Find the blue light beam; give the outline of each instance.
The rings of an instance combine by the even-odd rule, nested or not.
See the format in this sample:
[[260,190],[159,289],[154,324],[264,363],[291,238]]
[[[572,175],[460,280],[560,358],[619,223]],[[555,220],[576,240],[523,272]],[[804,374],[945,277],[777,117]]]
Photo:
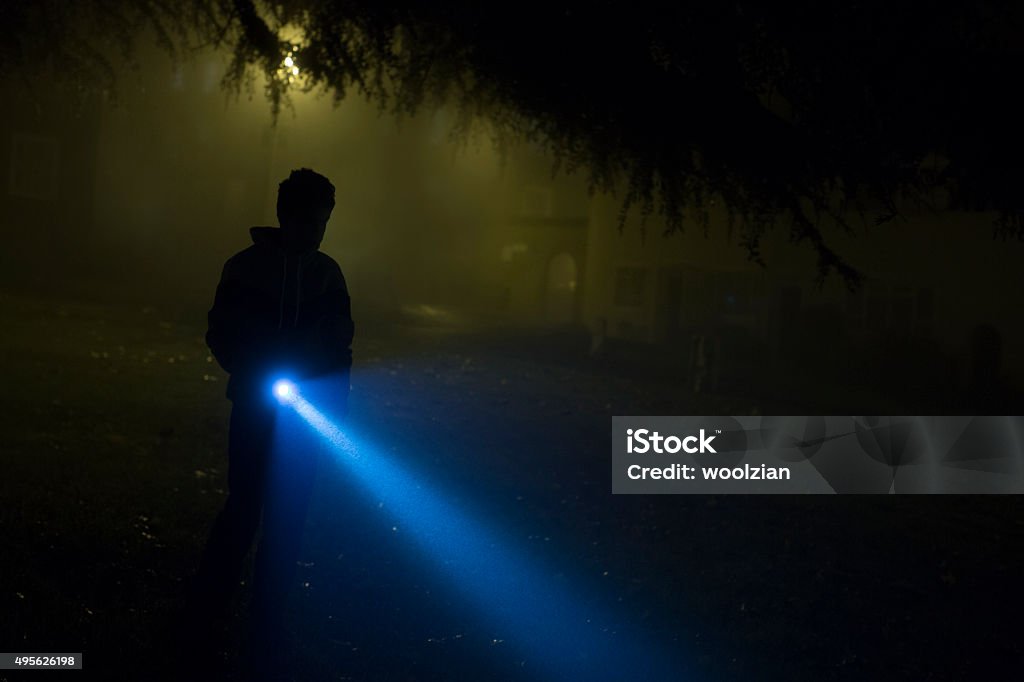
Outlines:
[[421,477],[360,438],[359,444],[310,403],[293,386],[281,402],[293,409],[332,446],[338,458],[396,519],[398,530],[406,532],[458,589],[490,619],[505,641],[517,648],[525,660],[523,672],[532,679],[538,674],[556,680],[675,680],[694,679],[679,666],[676,656],[667,656],[627,618],[617,617],[599,605],[599,599],[574,595],[571,578],[540,564],[479,521],[470,510],[458,509]]

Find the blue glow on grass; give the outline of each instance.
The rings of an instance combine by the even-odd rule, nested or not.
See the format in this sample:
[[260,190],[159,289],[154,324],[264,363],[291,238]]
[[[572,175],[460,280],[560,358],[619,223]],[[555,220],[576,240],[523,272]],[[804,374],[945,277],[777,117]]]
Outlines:
[[523,664],[522,673],[532,680],[539,676],[559,680],[681,680],[693,678],[679,665],[677,656],[666,656],[632,620],[603,606],[599,597],[579,595],[572,579],[530,556],[529,550],[517,547],[480,520],[473,510],[456,507],[424,478],[366,441],[343,431],[293,388],[286,402],[331,445],[338,459],[394,518],[398,532],[405,532],[488,620],[495,638],[514,648]]

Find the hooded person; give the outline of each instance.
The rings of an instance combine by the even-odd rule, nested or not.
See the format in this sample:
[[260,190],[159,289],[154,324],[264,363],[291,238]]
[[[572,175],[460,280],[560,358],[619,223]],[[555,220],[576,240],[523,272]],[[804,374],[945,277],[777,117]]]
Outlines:
[[345,372],[350,368],[353,328],[350,299],[342,270],[332,258],[318,250],[335,203],[333,186],[326,178],[308,169],[295,170],[279,187],[277,211],[281,227],[251,227],[252,245],[226,261],[210,314],[206,341],[218,363],[230,374],[226,396],[236,404],[258,394],[274,376],[285,374],[298,379]]
[[217,361],[230,376],[226,395],[232,402],[228,451],[228,497],[212,528],[199,569],[190,588],[190,608],[197,620],[209,622],[226,615],[258,529],[263,525],[253,577],[253,623],[267,626],[256,631],[265,634],[280,627],[285,598],[295,573],[303,527],[319,454],[311,440],[295,437],[286,448],[275,444],[274,432],[288,416],[284,407],[275,401],[270,387],[276,378],[289,377],[306,395],[315,390],[318,405],[341,417],[347,410],[353,326],[349,293],[341,269],[332,258],[318,250],[335,203],[335,188],[327,178],[308,169],[294,170],[278,187],[277,211],[280,227],[251,227],[252,245],[227,260],[208,317],[207,343]]

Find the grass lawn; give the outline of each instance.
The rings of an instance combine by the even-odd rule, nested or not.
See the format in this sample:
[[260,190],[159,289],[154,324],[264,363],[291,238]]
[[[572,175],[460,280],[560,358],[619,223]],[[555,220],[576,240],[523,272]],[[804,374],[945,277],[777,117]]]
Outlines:
[[[550,566],[557,579],[595,591],[682,658],[704,679],[967,679],[1023,661],[1020,619],[1024,562],[1024,511],[1018,497],[787,497],[611,496],[608,470],[610,417],[614,414],[717,414],[796,409],[719,396],[695,398],[667,379],[637,378],[544,350],[543,341],[525,335],[512,352],[507,338],[379,323],[357,328],[351,418],[379,449],[427,474],[432,486]],[[3,440],[0,482],[0,650],[30,652],[83,651],[91,679],[151,680],[167,678],[169,652],[160,630],[180,595],[180,581],[195,568],[208,529],[225,497],[227,402],[223,396],[226,378],[205,349],[203,312],[132,303],[103,304],[0,293]],[[306,548],[294,590],[290,623],[297,680],[537,679],[544,668],[461,598],[458,579],[422,555],[367,492],[354,489],[339,466],[321,472],[305,532]],[[245,650],[237,635],[226,665],[233,680]],[[238,601],[238,623],[245,618],[245,591]]]

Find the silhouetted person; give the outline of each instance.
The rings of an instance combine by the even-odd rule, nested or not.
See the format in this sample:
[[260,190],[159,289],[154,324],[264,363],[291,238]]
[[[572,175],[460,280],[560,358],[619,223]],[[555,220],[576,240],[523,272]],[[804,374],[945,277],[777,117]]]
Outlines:
[[189,601],[192,620],[200,627],[227,614],[247,556],[262,521],[262,531],[254,568],[252,610],[257,645],[275,646],[274,638],[282,633],[281,620],[285,597],[295,574],[305,516],[317,466],[317,446],[307,429],[294,429],[275,441],[275,429],[295,416],[272,395],[273,381],[286,375],[303,391],[315,384],[320,392],[320,405],[342,414],[347,402],[354,326],[345,278],[336,262],[318,250],[335,202],[335,189],[328,179],[308,169],[295,170],[278,188],[277,210],[280,227],[252,227],[252,245],[226,261],[210,315],[206,341],[217,361],[230,375],[226,396],[233,402],[229,433],[228,498],[212,529],[199,570],[192,584]]

